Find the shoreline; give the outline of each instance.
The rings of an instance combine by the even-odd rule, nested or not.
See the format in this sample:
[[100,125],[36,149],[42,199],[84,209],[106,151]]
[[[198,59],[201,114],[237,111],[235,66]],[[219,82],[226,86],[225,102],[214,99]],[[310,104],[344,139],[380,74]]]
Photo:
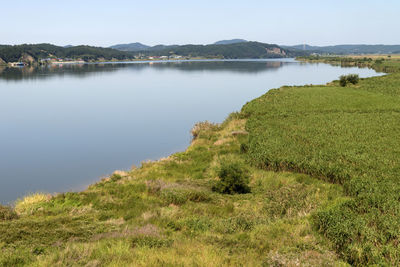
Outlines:
[[[75,65],[84,64],[88,65],[95,64],[133,64],[150,63],[179,62],[237,62],[244,61],[242,62],[251,61],[267,62],[272,61],[283,61],[291,63],[298,63],[305,62],[314,63],[314,61],[301,61],[296,58],[279,58],[257,59],[245,58],[247,59],[192,59],[160,60],[148,60],[126,61],[117,61],[95,62],[75,63],[65,64],[68,65]],[[108,178],[117,172],[126,172],[131,170],[118,169],[113,171],[113,173],[100,176],[92,183],[79,187],[84,189],[68,190],[70,191],[53,192],[51,193],[39,190],[25,194],[22,196],[17,198],[6,204],[13,206],[18,201],[29,195],[42,194],[54,196],[55,195],[71,192],[75,193],[84,191],[91,186],[103,180]],[[161,161],[171,156],[176,153],[162,157],[158,159],[152,160],[147,160],[143,163],[155,163]],[[318,61],[321,63],[331,64],[331,62],[325,61]],[[190,148],[191,144],[185,148],[184,152]],[[322,83],[321,85],[327,84],[333,81],[327,81],[326,83]],[[270,88],[269,90],[280,89],[278,88]],[[250,102],[258,98],[257,96],[255,99],[251,99]],[[62,63],[58,64],[53,65],[62,65]],[[286,85],[281,86],[286,88]],[[219,123],[214,124],[222,124],[223,122]],[[388,73],[384,73],[385,76]],[[245,106],[243,104],[242,108]]]
[[275,61],[284,61],[291,62],[295,60],[295,58],[285,57],[280,58],[243,58],[233,59],[225,58],[227,59],[221,58],[198,58],[176,59],[144,59],[124,60],[112,61],[114,60],[96,61],[67,61],[43,63],[34,62],[34,63],[23,66],[13,66],[8,63],[0,65],[0,67],[19,68],[23,68],[33,66],[40,66],[63,65],[79,65],[102,64],[123,64],[146,63],[153,63],[176,62],[237,62],[244,61],[242,62],[251,61],[258,61],[262,62]]

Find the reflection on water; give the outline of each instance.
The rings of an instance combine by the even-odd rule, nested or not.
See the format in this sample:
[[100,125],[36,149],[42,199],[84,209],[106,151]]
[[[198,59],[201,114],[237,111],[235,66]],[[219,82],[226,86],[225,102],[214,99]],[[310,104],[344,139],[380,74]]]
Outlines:
[[348,73],[358,73],[363,77],[375,75],[374,70],[336,67],[324,64],[301,64],[291,60],[243,60],[231,61],[155,62],[123,64],[94,64],[15,68],[0,68],[0,202],[7,203],[27,193],[39,191],[55,192],[81,189],[117,169],[127,169],[147,159],[156,159],[186,148],[190,141],[190,129],[198,121],[208,120],[220,123],[230,112],[239,110],[248,101],[265,93],[268,89],[293,84],[311,84],[325,83]]
[[85,77],[92,74],[96,74],[102,72],[110,72],[119,70],[125,68],[131,71],[142,71],[151,68],[157,70],[163,70],[176,69],[182,71],[217,71],[249,73],[255,73],[267,71],[272,71],[283,66],[285,64],[289,64],[291,61],[267,61],[235,61],[234,65],[231,61],[177,61],[173,62],[169,61],[145,62],[139,62],[91,64],[58,64],[39,66],[40,67],[27,66],[22,68],[10,67],[0,67],[0,79],[9,80],[34,79],[46,79],[55,76],[64,76],[69,75]]

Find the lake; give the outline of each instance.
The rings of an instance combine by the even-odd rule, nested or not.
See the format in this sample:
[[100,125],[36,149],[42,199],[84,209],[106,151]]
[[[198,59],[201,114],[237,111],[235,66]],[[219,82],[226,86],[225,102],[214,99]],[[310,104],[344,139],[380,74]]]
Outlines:
[[61,192],[81,190],[116,170],[130,169],[132,165],[139,166],[141,161],[154,160],[185,149],[191,141],[190,130],[197,121],[222,122],[231,112],[240,110],[245,103],[265,93],[270,89],[286,85],[322,84],[338,78],[341,74],[356,73],[363,77],[378,75],[373,69],[345,68],[323,64],[300,63],[292,59],[270,60],[222,60],[174,62],[142,62],[48,66],[39,68],[0,68],[0,203],[7,204],[31,192]]

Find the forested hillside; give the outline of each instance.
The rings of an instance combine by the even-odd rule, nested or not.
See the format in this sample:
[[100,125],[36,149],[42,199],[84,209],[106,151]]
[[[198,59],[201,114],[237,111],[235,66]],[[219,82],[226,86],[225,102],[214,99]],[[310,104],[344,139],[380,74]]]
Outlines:
[[133,58],[133,54],[108,48],[95,47],[89,46],[80,46],[64,47],[47,44],[24,44],[22,45],[4,45],[0,46],[0,58],[6,62],[13,62],[20,61],[24,57],[32,57],[29,61],[43,59],[51,57],[64,58],[70,58],[75,59],[79,58],[86,61],[89,60],[97,60],[101,58],[108,59],[112,59],[114,58],[120,60]]
[[203,57],[237,58],[273,58],[286,57],[296,55],[296,51],[283,49],[277,45],[273,44],[268,44],[256,42],[243,42],[241,43],[225,44],[217,45],[219,44],[205,45],[184,45],[165,49],[157,51],[142,51],[143,54],[157,56],[168,55],[173,54],[182,56]]

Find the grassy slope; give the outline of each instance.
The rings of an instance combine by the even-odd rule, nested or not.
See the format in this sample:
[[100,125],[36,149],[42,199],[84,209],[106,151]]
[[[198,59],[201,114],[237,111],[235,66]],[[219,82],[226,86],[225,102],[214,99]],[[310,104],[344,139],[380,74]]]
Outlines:
[[278,173],[251,168],[251,193],[242,195],[223,195],[210,191],[215,179],[215,168],[223,158],[230,160],[244,160],[245,154],[240,154],[240,144],[246,141],[246,136],[235,137],[230,133],[235,130],[243,130],[246,121],[234,114],[221,126],[202,124],[199,136],[186,151],[156,162],[144,163],[140,168],[114,175],[90,187],[85,192],[61,194],[53,197],[39,194],[27,197],[17,203],[15,209],[20,214],[17,220],[11,216],[0,222],[0,266],[28,265],[33,266],[55,266],[59,265],[78,266],[128,266],[256,266],[309,264],[314,265],[344,265],[329,246],[312,228],[309,220],[311,212],[344,200],[341,186],[322,182],[304,174]]
[[[250,133],[249,152],[252,162],[261,167],[272,170],[288,170],[309,174],[327,181],[343,185],[346,193],[350,198],[319,211],[313,217],[314,227],[333,242],[339,255],[350,263],[357,265],[376,264],[400,265],[400,203],[399,199],[400,189],[400,61],[392,60],[381,63],[373,61],[367,64],[377,69],[391,70],[396,72],[383,77],[362,79],[358,85],[344,88],[339,86],[337,82],[324,86],[286,87],[271,91],[246,105],[242,111],[248,119],[246,127]],[[324,59],[336,63],[334,58]]]

